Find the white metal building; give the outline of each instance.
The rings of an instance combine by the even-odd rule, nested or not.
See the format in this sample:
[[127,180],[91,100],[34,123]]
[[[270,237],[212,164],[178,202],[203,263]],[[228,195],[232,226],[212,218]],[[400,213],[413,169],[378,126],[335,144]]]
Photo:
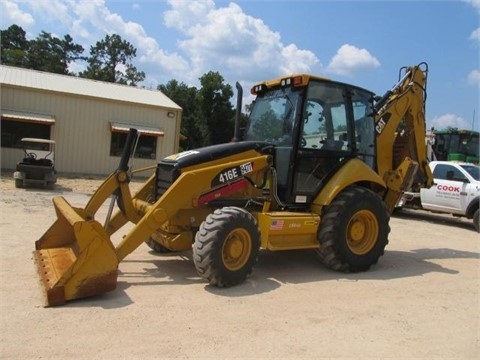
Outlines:
[[117,168],[126,135],[130,127],[136,127],[141,134],[134,159],[135,169],[153,165],[162,158],[178,151],[182,109],[160,91],[156,91],[63,75],[0,65],[1,119],[1,169],[15,169],[16,163],[24,156],[19,140],[24,137],[37,137],[54,140],[56,144],[55,158],[56,168],[60,173],[94,174],[105,175]]

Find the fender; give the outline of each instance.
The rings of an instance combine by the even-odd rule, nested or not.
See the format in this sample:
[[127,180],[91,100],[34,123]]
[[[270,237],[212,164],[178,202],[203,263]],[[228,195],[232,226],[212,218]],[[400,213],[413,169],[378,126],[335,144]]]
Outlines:
[[322,206],[329,205],[336,196],[347,187],[353,184],[361,182],[375,183],[384,189],[386,189],[386,185],[383,179],[373,170],[369,166],[359,159],[354,158],[348,161],[327,183],[313,201],[313,205]]

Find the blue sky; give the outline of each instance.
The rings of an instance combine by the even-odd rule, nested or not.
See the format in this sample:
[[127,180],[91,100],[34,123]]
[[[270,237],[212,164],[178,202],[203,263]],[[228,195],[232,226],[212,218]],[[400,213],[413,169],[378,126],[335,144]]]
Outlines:
[[[218,71],[233,88],[235,81],[240,81],[246,95],[252,83],[293,72],[308,72],[364,87],[380,95],[391,88],[397,80],[399,67],[425,62],[429,65],[427,109],[427,125],[442,128],[449,126],[480,130],[479,86],[480,82],[479,52],[480,46],[480,0],[434,1],[404,1],[239,0],[235,1],[213,0],[88,0],[84,1],[64,0],[0,0],[1,30],[17,23],[27,32],[27,38],[34,38],[43,30],[59,37],[68,34],[88,51],[91,45],[104,38],[106,34],[118,34],[138,49],[134,65],[146,73],[145,87],[152,88],[174,79],[192,86],[199,86],[198,78],[209,71]],[[80,64],[74,71],[83,70]]]

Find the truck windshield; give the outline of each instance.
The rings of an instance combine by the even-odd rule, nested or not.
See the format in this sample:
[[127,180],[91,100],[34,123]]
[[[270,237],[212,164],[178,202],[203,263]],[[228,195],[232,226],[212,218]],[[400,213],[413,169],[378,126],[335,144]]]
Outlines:
[[258,96],[255,101],[249,117],[249,125],[245,136],[245,140],[250,141],[264,141],[272,143],[276,145],[292,145],[293,125],[298,102],[299,100],[300,91],[289,88],[268,91]]

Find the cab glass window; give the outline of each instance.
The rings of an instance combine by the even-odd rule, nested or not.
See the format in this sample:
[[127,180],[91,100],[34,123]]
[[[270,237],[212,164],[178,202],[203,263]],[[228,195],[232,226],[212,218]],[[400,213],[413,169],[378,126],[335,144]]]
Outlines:
[[375,139],[374,122],[372,104],[372,95],[369,93],[360,89],[354,89],[352,99],[353,110],[355,129],[355,146],[358,156],[365,162],[373,168],[374,167],[375,153]]
[[304,108],[300,143],[301,147],[308,149],[339,150],[347,150],[348,141],[347,132],[347,117],[345,99],[342,88],[335,84],[312,81],[308,87],[307,98]]
[[295,113],[299,97],[299,90],[290,88],[282,88],[266,92],[258,96],[255,101],[249,119],[249,126],[245,138],[248,141],[264,141],[283,146],[291,146],[293,139],[293,122],[295,118]]

